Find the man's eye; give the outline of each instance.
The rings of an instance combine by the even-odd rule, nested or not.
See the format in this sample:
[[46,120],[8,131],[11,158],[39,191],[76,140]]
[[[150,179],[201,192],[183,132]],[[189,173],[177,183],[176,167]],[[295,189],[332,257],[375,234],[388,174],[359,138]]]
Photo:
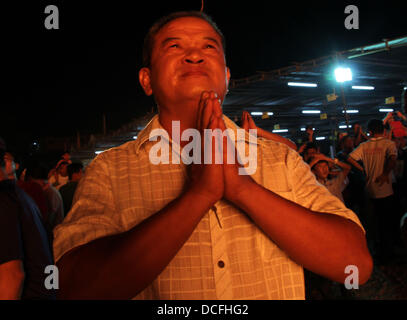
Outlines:
[[172,48],[177,48],[180,46],[177,44],[173,44],[168,47]]
[[208,44],[204,46],[206,47],[204,48],[215,49],[215,46],[211,45],[212,44]]

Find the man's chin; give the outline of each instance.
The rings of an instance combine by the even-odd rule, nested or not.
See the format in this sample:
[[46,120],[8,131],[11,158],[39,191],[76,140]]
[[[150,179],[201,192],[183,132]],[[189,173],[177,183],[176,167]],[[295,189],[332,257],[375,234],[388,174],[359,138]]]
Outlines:
[[219,96],[217,97],[222,97],[222,92],[217,88],[210,87],[206,86],[194,86],[196,87],[188,88],[184,88],[186,89],[182,91],[182,96],[183,96],[188,99],[195,100],[200,100],[201,96],[204,91],[209,92],[213,91],[214,92]]

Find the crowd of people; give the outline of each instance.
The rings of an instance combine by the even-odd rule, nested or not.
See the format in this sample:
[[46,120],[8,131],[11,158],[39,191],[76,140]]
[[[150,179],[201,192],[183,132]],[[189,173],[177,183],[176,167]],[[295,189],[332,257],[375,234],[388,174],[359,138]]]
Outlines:
[[407,214],[407,139],[406,116],[399,111],[390,112],[382,119],[371,119],[367,124],[365,133],[360,124],[356,123],[353,127],[353,132],[342,133],[338,136],[335,159],[321,153],[317,143],[313,138],[313,129],[311,125],[307,127],[308,140],[300,146],[301,153],[319,182],[324,185],[336,196],[357,214],[366,230],[369,247],[378,264],[387,264],[400,249],[406,246],[406,232],[407,226],[404,222]]
[[2,245],[0,247],[0,299],[55,299],[55,291],[45,289],[43,279],[45,266],[54,265],[52,248],[54,228],[63,221],[70,209],[77,184],[82,176],[83,166],[80,161],[71,162],[69,153],[65,152],[54,168],[49,170],[43,162],[33,157],[26,160],[24,168],[20,160],[16,159],[14,153],[9,151],[4,140],[0,137],[0,237]]
[[[364,133],[362,126],[354,126],[354,134],[341,135],[335,159],[322,154],[313,138],[313,126],[307,127],[308,141],[298,146],[290,140],[258,128],[247,112],[243,113],[241,125],[245,130],[258,129],[258,168],[252,176],[238,174],[238,163],[190,164],[188,170],[183,163],[153,164],[148,156],[153,143],[148,137],[157,128],[171,133],[171,121],[179,121],[181,130],[195,128],[202,133],[207,129],[236,130],[236,125],[222,113],[221,106],[226,95],[230,72],[226,66],[223,35],[211,19],[202,12],[178,12],[159,20],[153,26],[146,37],[139,79],[145,94],[154,96],[160,111],[135,140],[104,152],[91,162],[83,176],[83,166],[65,153],[52,170],[45,169],[39,161],[32,159],[21,169],[2,141],[0,145],[0,299],[54,299],[57,294],[60,299],[305,299],[304,269],[336,282],[345,283],[347,265],[358,266],[360,285],[367,281],[372,271],[372,258],[384,264],[392,257],[394,246],[402,244],[402,231],[406,229],[403,216],[406,211],[406,128],[399,122],[406,120],[402,113],[388,115],[384,120],[370,119]],[[43,266],[55,264],[59,267],[59,288],[57,292],[43,289]]]

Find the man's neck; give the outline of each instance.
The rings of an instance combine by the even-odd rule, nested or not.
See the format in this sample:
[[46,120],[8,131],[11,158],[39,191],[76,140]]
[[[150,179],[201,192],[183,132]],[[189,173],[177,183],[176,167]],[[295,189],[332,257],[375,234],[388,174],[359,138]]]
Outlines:
[[[175,114],[166,110],[164,111],[160,111],[159,118],[160,123],[163,127],[168,133],[170,137],[173,137],[173,134],[175,134],[175,130],[178,131],[179,129],[180,138],[183,132],[187,129],[191,129],[192,128],[197,129],[197,124],[196,113],[192,111],[197,109],[195,108],[190,108],[191,112],[186,112],[182,113],[182,112]],[[182,147],[188,143],[187,141],[180,141]],[[177,128],[175,121],[179,121],[179,125]],[[185,110],[184,108],[180,110]]]

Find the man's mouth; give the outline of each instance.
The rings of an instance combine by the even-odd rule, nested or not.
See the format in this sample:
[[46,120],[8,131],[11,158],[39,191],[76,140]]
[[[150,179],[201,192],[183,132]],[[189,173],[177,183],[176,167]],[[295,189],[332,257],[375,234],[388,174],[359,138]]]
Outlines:
[[185,71],[187,72],[182,73],[182,77],[199,76],[208,76],[208,75],[205,71],[201,70],[188,70],[190,71]]

